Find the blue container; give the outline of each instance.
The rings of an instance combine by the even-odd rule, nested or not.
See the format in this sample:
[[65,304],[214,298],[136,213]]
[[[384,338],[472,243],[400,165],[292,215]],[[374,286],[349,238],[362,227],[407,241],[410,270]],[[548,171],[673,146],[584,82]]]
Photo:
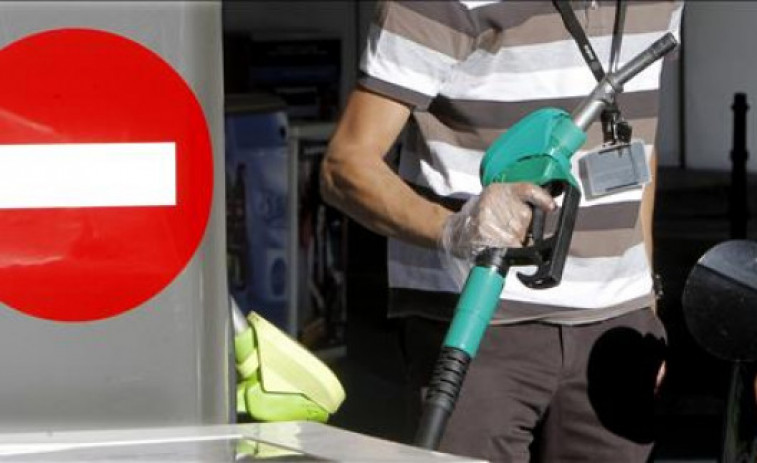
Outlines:
[[227,98],[226,112],[227,250],[230,292],[244,312],[254,310],[283,330],[287,329],[288,318],[287,313],[289,288],[288,275],[288,240],[290,223],[287,211],[288,197],[288,157],[287,132],[288,124],[283,102],[267,95],[246,95]]

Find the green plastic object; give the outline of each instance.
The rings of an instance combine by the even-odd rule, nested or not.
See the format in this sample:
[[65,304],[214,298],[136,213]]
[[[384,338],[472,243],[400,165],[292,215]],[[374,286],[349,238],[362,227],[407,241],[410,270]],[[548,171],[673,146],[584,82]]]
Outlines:
[[514,125],[494,141],[483,157],[480,169],[481,179],[484,186],[497,182],[530,182],[539,185],[544,185],[552,181],[564,181],[579,187],[571,172],[570,157],[586,142],[586,135],[573,121],[570,115],[566,111],[556,108],[542,108],[531,113]]
[[237,413],[249,415],[253,420],[267,422],[305,420],[310,421],[325,422],[331,414],[335,413],[345,398],[345,394],[340,382],[330,369],[310,352],[255,312],[248,315],[249,328],[236,335],[234,340],[236,364],[238,374],[237,389]]
[[475,266],[471,271],[457,304],[455,315],[444,341],[445,346],[458,348],[464,351],[472,358],[476,355],[480,342],[497,306],[500,294],[504,285],[504,279],[495,267],[485,267]]
[[[551,182],[566,182],[578,188],[577,183],[571,172],[570,157],[586,142],[586,135],[573,121],[569,113],[559,108],[545,108],[534,111],[522,119],[494,141],[483,157],[480,170],[481,179],[484,186],[494,183],[532,182],[538,185],[545,185]],[[445,346],[459,349],[474,357],[487,327],[496,309],[505,280],[497,268],[474,266],[469,275],[459,300],[453,320],[444,342]]]

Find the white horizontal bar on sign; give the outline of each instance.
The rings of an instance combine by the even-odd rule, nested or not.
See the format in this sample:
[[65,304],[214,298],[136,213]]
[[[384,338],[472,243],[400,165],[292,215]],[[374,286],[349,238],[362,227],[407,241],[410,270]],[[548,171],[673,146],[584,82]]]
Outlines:
[[153,143],[109,143],[0,145],[0,209],[76,208],[105,207],[172,206],[176,204],[176,148],[173,142]]

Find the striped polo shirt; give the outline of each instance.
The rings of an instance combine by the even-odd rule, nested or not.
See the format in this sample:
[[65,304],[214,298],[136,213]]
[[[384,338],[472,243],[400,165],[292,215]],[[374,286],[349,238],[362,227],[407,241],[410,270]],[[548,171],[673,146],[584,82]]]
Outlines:
[[[555,107],[572,112],[597,83],[551,1],[446,0],[434,1],[411,0],[379,2],[361,63],[360,86],[414,107],[402,144],[396,172],[420,195],[454,209],[482,190],[479,174],[480,161],[487,147],[514,123],[538,108]],[[534,270],[523,267],[510,269],[493,324],[537,319],[556,323],[583,323],[609,318],[653,304],[651,272],[643,239],[640,210],[643,188],[638,188],[592,199],[583,195],[561,284],[554,288],[535,290],[524,287],[514,273]],[[390,293],[390,316],[419,315],[435,318],[449,318],[469,267],[460,261],[450,263],[439,251],[389,239],[387,252]],[[670,30],[678,39],[682,1],[629,1],[618,65],[622,65]],[[662,60],[657,62],[628,82],[617,100],[623,115],[633,126],[634,138],[643,139],[649,159],[655,141]],[[588,0],[570,2],[600,61],[608,69],[617,2]],[[591,125],[584,150],[602,144],[600,123]],[[574,176],[583,180],[578,161],[586,152],[580,150],[572,159]]]

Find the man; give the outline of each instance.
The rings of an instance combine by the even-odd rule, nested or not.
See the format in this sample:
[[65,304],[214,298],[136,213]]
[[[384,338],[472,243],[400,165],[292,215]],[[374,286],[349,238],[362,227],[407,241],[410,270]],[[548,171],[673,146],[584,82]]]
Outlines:
[[[370,229],[388,237],[389,317],[401,317],[405,324],[405,350],[412,380],[420,387],[427,382],[463,281],[459,267],[486,246],[518,247],[526,240],[532,206],[548,211],[556,206],[543,189],[527,183],[482,185],[477,175],[484,150],[501,134],[534,109],[551,106],[572,111],[597,83],[555,3],[528,1],[407,1],[379,3],[361,66],[362,75],[345,108],[322,167],[322,193],[327,200]],[[654,303],[650,265],[655,138],[660,68],[659,62],[630,82],[619,99],[620,114],[633,126],[634,138],[642,140],[652,182],[642,180],[615,194],[583,195],[562,283],[555,288],[534,291],[523,286],[510,270],[497,312],[472,363],[440,447],[444,451],[499,461],[526,461],[537,456],[546,461],[582,460],[603,462],[645,461],[652,447],[652,402],[664,345],[664,329],[651,308]],[[621,65],[670,29],[677,33],[682,5],[672,2],[588,2],[568,2],[606,71],[611,60],[613,35],[622,37],[622,48],[614,47]],[[398,167],[392,168],[383,158],[406,127]],[[590,128],[585,148],[601,146],[605,140],[599,123]],[[573,156],[573,171],[586,191],[587,179],[581,161],[588,153]]]

